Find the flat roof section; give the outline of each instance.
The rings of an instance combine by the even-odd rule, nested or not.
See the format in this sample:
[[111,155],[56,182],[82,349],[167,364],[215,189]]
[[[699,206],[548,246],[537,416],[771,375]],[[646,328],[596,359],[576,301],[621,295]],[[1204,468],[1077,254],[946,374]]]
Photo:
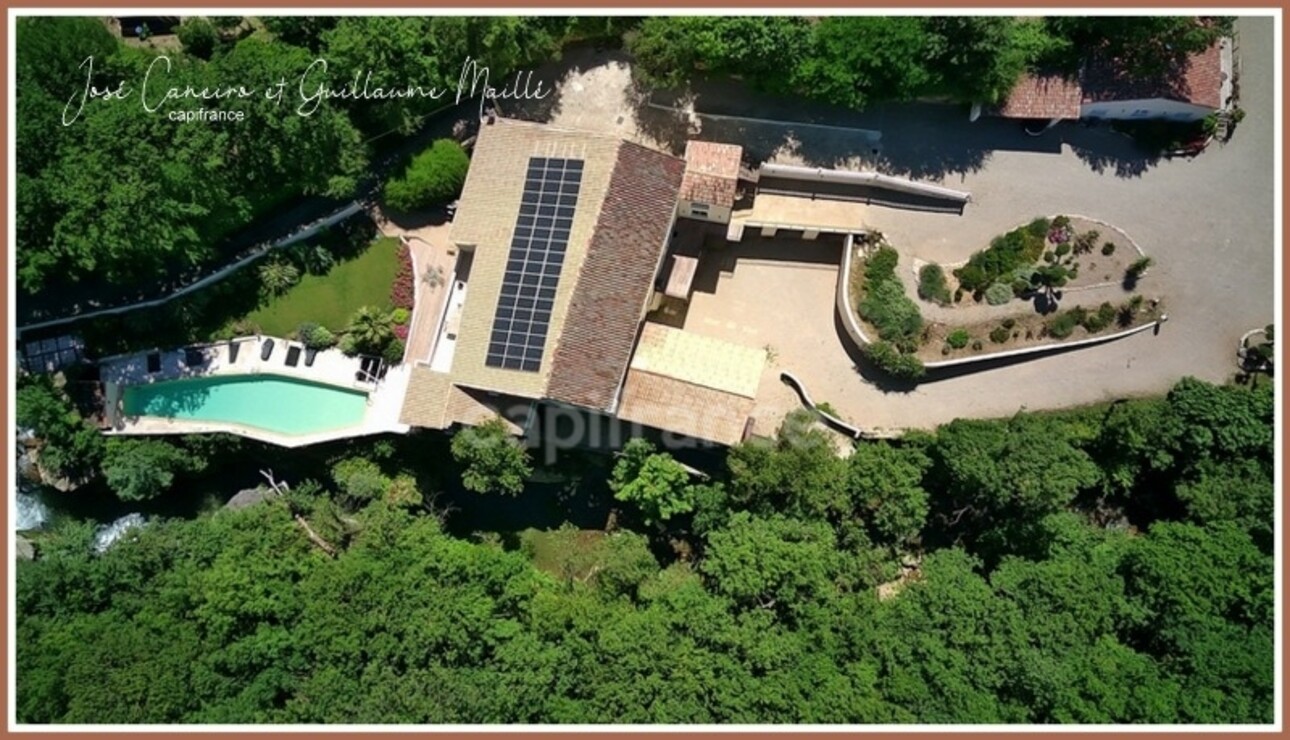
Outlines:
[[617,416],[621,419],[670,432],[727,445],[735,445],[742,441],[744,429],[756,403],[753,399],[638,370],[629,370]]
[[646,372],[729,394],[755,399],[767,358],[767,351],[762,348],[752,348],[655,323],[645,323],[630,367],[634,371]]

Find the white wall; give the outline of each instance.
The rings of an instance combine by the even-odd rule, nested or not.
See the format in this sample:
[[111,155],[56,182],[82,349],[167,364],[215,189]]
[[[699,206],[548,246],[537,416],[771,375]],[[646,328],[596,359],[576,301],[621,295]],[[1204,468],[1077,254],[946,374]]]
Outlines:
[[708,216],[705,217],[696,215],[691,211],[691,201],[681,200],[678,207],[678,215],[684,217],[716,223],[727,224],[730,222],[731,214],[731,209],[727,207],[715,205],[708,205]]
[[1193,121],[1201,119],[1213,111],[1207,107],[1165,99],[1148,99],[1144,100],[1112,101],[1085,103],[1081,105],[1081,117],[1123,120],[1142,120],[1165,119],[1177,121]]

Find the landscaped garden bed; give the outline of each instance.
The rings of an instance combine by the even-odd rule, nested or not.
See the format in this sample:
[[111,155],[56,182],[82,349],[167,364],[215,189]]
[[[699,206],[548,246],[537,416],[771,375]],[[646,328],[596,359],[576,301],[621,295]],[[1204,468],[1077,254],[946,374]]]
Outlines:
[[[988,286],[976,295],[959,300],[990,309],[987,318],[974,311],[975,320],[960,322],[929,321],[896,277],[897,251],[885,243],[866,253],[852,254],[849,289],[852,307],[869,342],[863,351],[872,363],[897,377],[918,378],[928,364],[1106,337],[1158,321],[1163,316],[1163,304],[1133,292],[1147,265],[1130,243],[1103,251],[1098,232],[1073,219],[1038,220],[994,240],[992,247],[974,256],[965,277],[972,287]],[[1008,285],[1008,299],[992,302],[983,295],[1000,275],[1016,275],[1033,255],[1038,255],[1038,267],[1029,268],[1046,274],[1039,278],[1029,277],[1024,290]],[[919,296],[935,298],[957,288],[964,275],[951,277],[944,271],[932,275],[924,268],[918,287]],[[1082,272],[1096,271],[1099,261],[1107,271],[1123,268],[1119,279],[1088,278],[1084,285],[1072,284]],[[1122,287],[1122,297],[1108,301],[1105,288]],[[1056,249],[1083,236],[1080,248]],[[1070,292],[1078,287],[1103,289],[1093,293]],[[1077,276],[1061,281],[1052,278],[1075,271]],[[1112,259],[1121,249],[1129,254],[1117,262]],[[944,305],[954,305],[952,297]]]
[[1050,290],[1072,291],[1121,283],[1131,290],[1150,263],[1123,231],[1110,225],[1079,217],[1058,216],[1051,219],[1039,218],[994,238],[986,248],[975,253],[964,263],[949,266],[913,260],[920,300],[948,308],[985,304],[1000,306],[1018,300],[1027,300]]
[[1149,301],[1137,294],[1118,304],[1107,302],[1095,305],[1071,305],[1047,315],[1035,313],[1011,313],[1000,318],[954,326],[941,323],[927,323],[917,357],[927,363],[1085,340],[1111,335],[1158,321],[1163,314],[1163,304]]

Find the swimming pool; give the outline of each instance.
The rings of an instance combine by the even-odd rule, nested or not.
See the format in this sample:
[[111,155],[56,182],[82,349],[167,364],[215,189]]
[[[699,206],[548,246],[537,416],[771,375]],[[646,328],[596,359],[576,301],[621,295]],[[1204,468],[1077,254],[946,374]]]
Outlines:
[[125,387],[122,401],[125,416],[147,416],[196,421],[226,423],[256,428],[289,436],[312,434],[362,424],[367,408],[367,393],[290,378],[260,374],[244,376],[216,376],[168,381]]

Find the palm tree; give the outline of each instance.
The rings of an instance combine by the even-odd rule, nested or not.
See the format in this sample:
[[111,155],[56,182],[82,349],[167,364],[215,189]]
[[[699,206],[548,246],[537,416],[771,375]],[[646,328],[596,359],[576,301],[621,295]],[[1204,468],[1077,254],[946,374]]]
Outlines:
[[366,353],[379,353],[390,341],[393,337],[393,322],[389,314],[375,307],[365,306],[358,309],[349,323],[348,332],[357,350]]

